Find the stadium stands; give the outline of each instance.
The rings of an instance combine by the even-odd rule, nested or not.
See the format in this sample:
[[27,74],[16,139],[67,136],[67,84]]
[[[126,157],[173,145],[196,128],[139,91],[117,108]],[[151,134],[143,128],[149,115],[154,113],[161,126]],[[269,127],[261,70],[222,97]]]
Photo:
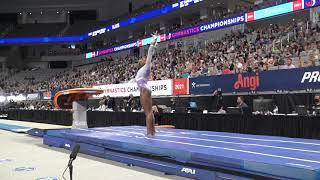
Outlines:
[[103,21],[82,21],[80,22],[76,22],[68,28],[68,30],[63,34],[66,35],[74,35],[85,34],[89,32],[94,31],[103,27],[107,25],[107,22]]
[[[0,82],[2,88],[5,92],[16,93],[23,93],[27,92],[30,93],[40,91],[43,87],[37,83],[40,83],[45,80],[46,80],[63,71],[65,71],[61,69],[37,69],[33,70],[28,70],[16,73],[12,76],[8,76],[3,78]],[[34,86],[34,84],[37,84],[37,86]]]
[[5,36],[8,31],[13,29],[14,27],[12,24],[8,23],[2,23],[4,24],[0,23],[0,37],[1,37]]
[[[261,27],[253,29],[249,29],[245,32],[236,31],[231,34],[227,35],[218,41],[208,41],[205,49],[198,47],[191,47],[185,51],[179,47],[171,49],[159,49],[154,58],[153,75],[153,80],[161,80],[171,78],[192,77],[218,75],[243,72],[253,72],[282,69],[314,66],[319,65],[320,31],[319,27],[315,27],[307,32],[305,22],[293,22],[283,25],[279,25],[275,24],[268,27]],[[40,89],[52,90],[56,90],[80,87],[88,87],[99,84],[114,84],[128,81],[132,79],[138,69],[137,58],[130,56],[124,58],[120,58],[113,61],[109,59],[105,62],[75,68],[64,73],[55,71],[47,72],[46,76],[41,76],[43,70],[22,72],[10,79],[1,82],[2,87],[6,92],[19,91],[36,91]],[[23,78],[32,76],[35,77],[35,81],[27,81]],[[16,82],[15,86],[10,86],[12,82]],[[31,87],[26,84],[33,82]],[[292,65],[287,63],[292,60]],[[288,41],[288,35],[291,39]]]
[[49,36],[55,36],[59,35],[66,25],[67,24],[61,23],[50,23],[46,24],[43,23],[39,24],[26,24],[20,25],[22,24],[16,25],[16,26],[13,30],[6,35],[6,37],[30,37]]

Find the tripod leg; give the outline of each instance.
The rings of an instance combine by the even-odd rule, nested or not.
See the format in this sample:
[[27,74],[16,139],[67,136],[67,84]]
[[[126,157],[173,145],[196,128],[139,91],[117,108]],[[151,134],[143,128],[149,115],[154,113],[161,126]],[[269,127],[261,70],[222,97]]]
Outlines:
[[70,163],[69,168],[70,180],[72,180],[73,174],[73,165],[71,164]]

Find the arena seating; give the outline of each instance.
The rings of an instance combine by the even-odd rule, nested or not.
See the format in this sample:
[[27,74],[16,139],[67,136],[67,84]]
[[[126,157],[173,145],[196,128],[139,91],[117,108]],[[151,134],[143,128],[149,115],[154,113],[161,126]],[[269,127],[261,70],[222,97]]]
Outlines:
[[[293,22],[288,24],[278,25],[254,29],[250,29],[246,32],[237,31],[225,36],[219,41],[208,41],[205,49],[198,47],[191,47],[185,52],[179,47],[171,49],[159,49],[154,57],[153,76],[153,80],[161,80],[171,78],[191,77],[219,75],[242,72],[256,72],[261,71],[314,66],[319,65],[319,61],[320,31],[319,27],[315,27],[307,33],[305,31],[307,25],[303,22]],[[117,59],[113,61],[108,60],[102,63],[79,67],[62,73],[57,71],[47,72],[45,77],[41,75],[43,70],[32,72],[26,72],[18,74],[12,79],[5,80],[1,83],[6,92],[12,91],[10,83],[15,82],[23,86],[15,86],[14,91],[26,90],[27,85],[30,91],[35,91],[41,88],[49,90],[63,89],[81,87],[88,87],[99,84],[112,84],[126,82],[134,78],[135,73],[138,69],[137,58],[133,57],[126,57]],[[28,85],[31,81],[26,82],[23,78],[30,75],[36,78],[32,83],[32,86]],[[291,59],[293,65],[288,66],[288,59]],[[288,34],[291,40],[287,41]]]
[[89,32],[96,31],[94,30],[100,29],[108,24],[104,21],[82,21],[80,22],[75,22],[74,24],[70,25],[68,29],[64,34],[65,35],[74,35],[85,34]]
[[[42,87],[39,83],[50,78],[59,73],[65,71],[61,69],[39,69],[37,70],[28,70],[17,73],[12,76],[6,77],[2,80],[5,80],[3,84],[1,82],[0,84],[2,84],[2,89],[7,92],[16,93],[28,92],[30,93],[38,91],[46,87]],[[34,84],[38,84],[35,87]]]
[[59,35],[66,25],[67,24],[61,23],[52,23],[44,24],[46,23],[43,23],[39,24],[26,24],[20,25],[22,24],[17,25],[11,32],[6,35],[6,37],[35,37]]
[[8,29],[9,31],[8,27],[9,28],[13,27],[11,28],[15,27],[11,24],[9,23],[0,23],[0,37],[3,37],[5,34]]

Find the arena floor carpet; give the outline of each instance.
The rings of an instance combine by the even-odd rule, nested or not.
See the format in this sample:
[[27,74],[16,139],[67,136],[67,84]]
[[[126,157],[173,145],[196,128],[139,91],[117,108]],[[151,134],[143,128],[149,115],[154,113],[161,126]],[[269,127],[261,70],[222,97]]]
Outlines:
[[296,179],[320,179],[320,141],[316,140],[299,139],[279,137],[261,136],[228,133],[184,130],[176,129],[157,129],[157,133],[155,137],[149,137],[145,136],[145,127],[135,126],[127,126],[125,127],[114,127],[83,129],[74,129],[56,130],[48,131],[44,138],[44,143],[51,146],[62,147],[71,149],[75,143],[81,144],[81,152],[105,158],[124,162],[129,164],[138,165],[139,163],[131,163],[133,158],[137,160],[137,156],[129,154],[131,153],[147,155],[150,157],[158,157],[158,160],[145,159],[140,162],[140,165],[164,172],[192,178],[203,179],[214,179],[218,172],[206,171],[206,168],[219,168],[236,172],[273,178]]

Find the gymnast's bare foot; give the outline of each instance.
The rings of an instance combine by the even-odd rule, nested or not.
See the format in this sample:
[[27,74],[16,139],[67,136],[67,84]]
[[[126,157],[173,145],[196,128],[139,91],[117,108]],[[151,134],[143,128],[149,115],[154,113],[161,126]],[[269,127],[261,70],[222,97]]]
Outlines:
[[155,135],[155,129],[147,129],[147,136],[150,137],[154,137]]

